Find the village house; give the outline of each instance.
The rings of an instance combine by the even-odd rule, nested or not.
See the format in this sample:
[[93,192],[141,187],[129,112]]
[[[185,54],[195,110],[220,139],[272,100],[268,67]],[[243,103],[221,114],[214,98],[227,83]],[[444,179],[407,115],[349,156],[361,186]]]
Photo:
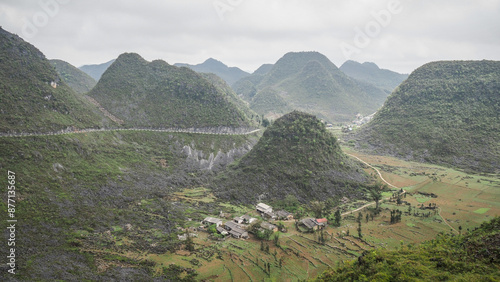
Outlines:
[[246,239],[249,238],[248,233],[248,232],[242,229],[240,225],[232,221],[229,221],[224,224],[225,229],[229,231],[227,232],[232,235],[235,238],[242,238]]
[[283,210],[279,210],[281,211],[276,212],[277,219],[282,220],[293,220],[293,214],[292,214],[288,212]]
[[262,222],[261,225],[262,228],[268,230],[272,230],[270,231],[276,232],[278,231],[278,227],[270,223],[266,222]]
[[219,226],[220,227],[216,227],[217,232],[224,236],[228,235],[229,234],[224,228]]
[[272,213],[272,207],[263,203],[259,203],[256,207],[256,209],[259,213],[263,214],[268,213]]
[[319,226],[318,222],[315,219],[311,218],[306,218],[302,220],[301,219],[300,224],[304,226],[309,230],[317,230]]
[[202,222],[202,224],[206,225],[210,225],[215,224],[217,228],[218,227],[222,225],[222,220],[217,218],[210,217],[206,217]]
[[325,218],[319,218],[321,219],[316,219],[316,222],[319,224],[317,225],[323,226],[327,226],[328,222],[329,221]]
[[235,222],[239,224],[242,224],[244,222],[244,218],[240,216],[241,217],[236,217],[232,220]]
[[257,221],[257,218],[254,218],[249,215],[244,215],[240,218],[243,218],[243,222],[247,224],[251,224],[256,221]]

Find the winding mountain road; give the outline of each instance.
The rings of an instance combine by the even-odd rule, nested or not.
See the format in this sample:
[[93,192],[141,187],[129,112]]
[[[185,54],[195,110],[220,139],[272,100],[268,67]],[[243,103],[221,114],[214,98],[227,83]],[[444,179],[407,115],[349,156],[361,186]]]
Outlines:
[[52,136],[72,134],[76,134],[98,132],[125,131],[135,131],[156,132],[185,133],[198,134],[219,135],[247,135],[261,131],[263,129],[257,129],[249,131],[245,131],[244,129],[235,128],[230,131],[234,132],[225,132],[216,128],[210,129],[203,129],[191,128],[187,129],[173,128],[159,129],[137,128],[114,128],[109,129],[93,129],[71,130],[67,130],[55,132],[43,133],[20,133],[16,134],[0,133],[0,137],[25,137]]

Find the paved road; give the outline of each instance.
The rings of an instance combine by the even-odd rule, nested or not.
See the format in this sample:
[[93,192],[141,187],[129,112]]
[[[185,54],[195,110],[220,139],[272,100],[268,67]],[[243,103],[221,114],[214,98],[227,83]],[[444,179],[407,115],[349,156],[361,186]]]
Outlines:
[[[20,137],[43,136],[52,136],[70,134],[90,133],[95,132],[127,131],[135,131],[158,132],[183,133],[199,134],[220,135],[248,135],[263,130],[261,129],[257,129],[249,131],[242,131],[241,133],[223,132],[215,132],[218,131],[216,128],[207,130],[208,129],[198,129],[194,128],[186,129],[173,128],[159,129],[128,128],[129,129],[119,128],[113,129],[86,129],[70,131],[64,131],[45,133],[26,133],[12,134],[0,133],[0,137]],[[236,128],[231,131],[237,132],[241,130],[240,129]]]

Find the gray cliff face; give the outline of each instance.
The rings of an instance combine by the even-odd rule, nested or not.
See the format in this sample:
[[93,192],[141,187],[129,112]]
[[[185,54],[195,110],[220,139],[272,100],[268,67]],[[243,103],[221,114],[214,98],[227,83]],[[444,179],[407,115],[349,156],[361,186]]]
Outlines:
[[216,155],[213,153],[208,154],[191,147],[190,145],[185,145],[182,150],[186,157],[186,163],[190,169],[199,170],[219,171],[224,168],[235,160],[240,158],[252,149],[253,144],[248,143],[239,148],[234,148],[226,152],[218,151]]

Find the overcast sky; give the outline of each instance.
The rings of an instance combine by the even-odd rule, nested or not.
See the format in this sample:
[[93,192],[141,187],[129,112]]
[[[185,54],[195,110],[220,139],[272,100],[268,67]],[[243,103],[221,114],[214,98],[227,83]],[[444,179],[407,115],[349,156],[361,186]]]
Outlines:
[[162,59],[170,63],[200,63],[210,57],[217,59],[230,66],[236,66],[251,73],[262,64],[275,62],[286,53],[292,51],[320,51],[339,67],[348,59],[363,62],[374,62],[382,68],[408,73],[427,62],[439,60],[500,60],[500,1],[496,0],[242,0],[29,0],[0,0],[0,25],[9,32],[15,33],[38,48],[50,59],[62,59],[76,66],[106,62],[125,52],[137,52],[147,60]]

